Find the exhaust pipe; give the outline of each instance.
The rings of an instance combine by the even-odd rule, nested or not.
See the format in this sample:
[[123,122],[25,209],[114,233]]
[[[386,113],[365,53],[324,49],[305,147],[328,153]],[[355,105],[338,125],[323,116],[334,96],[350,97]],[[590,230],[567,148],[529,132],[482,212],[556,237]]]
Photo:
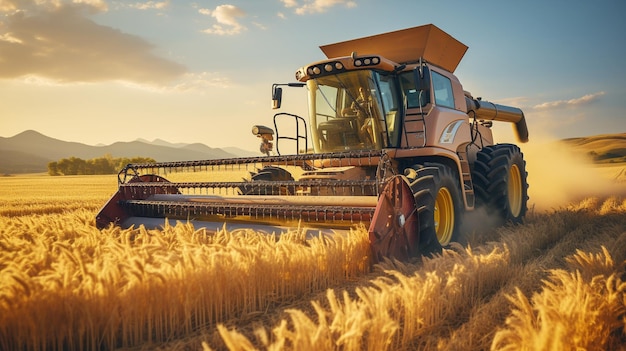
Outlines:
[[474,114],[476,119],[484,120],[509,122],[514,124],[514,130],[518,140],[523,143],[528,142],[529,135],[525,117],[521,109],[514,107],[501,105],[486,101],[484,101],[466,96],[466,101],[468,112],[472,111]]

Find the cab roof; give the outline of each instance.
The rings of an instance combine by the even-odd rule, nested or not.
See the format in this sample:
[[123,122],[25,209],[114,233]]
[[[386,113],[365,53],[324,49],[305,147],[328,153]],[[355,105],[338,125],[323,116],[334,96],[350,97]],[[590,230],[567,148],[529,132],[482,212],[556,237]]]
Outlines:
[[464,55],[468,47],[434,25],[428,24],[420,26],[351,40],[320,46],[320,48],[329,59],[334,57],[349,56],[353,51],[360,55],[380,55],[390,60],[400,63],[416,62],[421,58],[450,72],[454,72]]

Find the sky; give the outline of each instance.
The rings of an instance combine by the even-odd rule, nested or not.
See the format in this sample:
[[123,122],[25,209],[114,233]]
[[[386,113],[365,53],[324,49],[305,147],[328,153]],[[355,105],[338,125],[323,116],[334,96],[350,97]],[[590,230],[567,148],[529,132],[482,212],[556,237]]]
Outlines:
[[[141,139],[160,139],[175,143],[202,143],[212,147],[236,147],[258,151],[259,140],[250,133],[254,124],[272,125],[272,115],[278,111],[306,115],[306,89],[285,87],[281,110],[271,110],[271,84],[294,82],[297,68],[325,58],[318,46],[432,23],[470,47],[455,72],[466,90],[491,102],[522,108],[528,121],[531,141],[538,136],[565,138],[626,131],[626,19],[626,0],[571,1],[567,0],[485,1],[465,2],[449,0],[432,1],[414,0],[222,0],[218,1],[0,0],[0,136],[7,137],[32,129],[54,138],[94,145]],[[515,142],[509,124],[495,126],[496,142]]]

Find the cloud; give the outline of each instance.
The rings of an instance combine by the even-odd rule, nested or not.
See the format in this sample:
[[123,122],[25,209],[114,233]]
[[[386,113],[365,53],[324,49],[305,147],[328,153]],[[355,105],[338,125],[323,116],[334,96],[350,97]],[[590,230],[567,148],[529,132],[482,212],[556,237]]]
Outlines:
[[128,5],[132,8],[135,8],[140,10],[159,9],[163,9],[169,6],[169,1],[148,1],[144,2],[138,2]]
[[203,30],[203,33],[221,35],[234,35],[246,30],[246,27],[239,23],[238,19],[246,16],[246,12],[236,6],[226,4],[217,6],[215,10],[205,9],[199,9],[199,13],[214,17],[218,23],[207,29]]
[[12,13],[16,11],[26,11],[49,10],[57,9],[69,5],[82,5],[86,8],[89,8],[94,11],[106,11],[108,8],[107,4],[105,0],[0,0],[0,13]]
[[533,109],[540,110],[552,109],[556,108],[574,106],[578,106],[587,104],[595,101],[599,99],[599,97],[605,94],[604,90],[592,94],[588,94],[581,97],[568,100],[561,100],[546,102],[533,106]]
[[356,2],[352,0],[306,0],[302,1],[302,3],[296,0],[281,0],[283,4],[286,8],[295,8],[294,13],[301,15],[326,12],[326,11],[335,6],[343,5],[348,8],[353,8],[357,6]]
[[267,26],[264,25],[264,24],[257,22],[253,22],[254,25],[258,28],[262,30],[267,30]]
[[[116,82],[130,88],[157,93],[192,93],[201,95],[212,94],[216,90],[211,90],[214,88],[218,88],[221,90],[231,88],[233,85],[229,77],[224,76],[218,72],[190,72],[182,75],[177,79],[165,84],[157,86],[151,85],[139,84],[127,81]],[[50,82],[40,82],[45,84]]]
[[297,7],[298,5],[297,1],[293,0],[281,0],[281,1],[287,9],[288,8]]
[[217,87],[222,88],[227,88],[231,86],[230,80],[226,77],[221,76],[221,74],[213,72],[202,72],[200,73],[189,73],[184,75],[179,81],[172,85],[169,89],[181,92],[191,91],[200,92],[206,92],[209,88],[213,88]]
[[[32,2],[24,1],[12,1],[9,5],[19,6],[23,3],[27,5],[0,20],[0,40],[0,79],[15,79],[27,77],[37,77],[60,83],[111,81],[128,81],[140,84],[158,85],[167,83],[183,74],[187,71],[182,65],[153,54],[155,47],[140,37],[125,33],[113,28],[98,24],[88,18],[88,12],[102,9],[100,1],[83,1],[78,5],[56,5],[59,1],[37,1]],[[0,0],[5,9],[8,0]],[[35,2],[43,5],[34,7]]]

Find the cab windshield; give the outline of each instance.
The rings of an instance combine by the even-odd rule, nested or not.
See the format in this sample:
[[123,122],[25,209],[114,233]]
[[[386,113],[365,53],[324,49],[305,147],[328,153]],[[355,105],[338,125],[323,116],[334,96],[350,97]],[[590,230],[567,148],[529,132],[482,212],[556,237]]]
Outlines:
[[366,150],[379,149],[397,144],[399,124],[398,98],[392,76],[373,71],[360,70],[311,79],[307,82],[309,90],[311,127],[313,146],[315,152],[335,152],[351,150]]

